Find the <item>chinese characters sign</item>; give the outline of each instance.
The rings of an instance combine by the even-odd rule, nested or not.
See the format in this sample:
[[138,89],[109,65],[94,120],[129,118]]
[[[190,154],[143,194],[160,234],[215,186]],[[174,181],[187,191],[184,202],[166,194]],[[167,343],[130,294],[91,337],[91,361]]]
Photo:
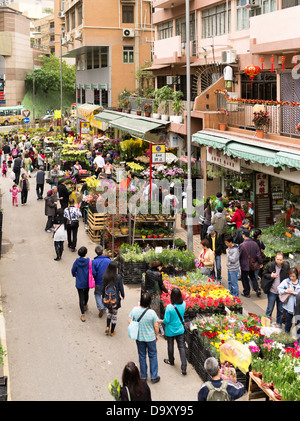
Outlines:
[[162,164],[166,162],[166,151],[165,144],[152,144],[152,164]]
[[221,151],[217,149],[211,148],[213,147],[208,147],[207,150],[207,161],[235,171],[240,172],[240,162],[238,158],[233,158],[226,155]]
[[268,176],[267,174],[257,173],[256,176],[256,194],[259,195],[268,194],[269,191]]

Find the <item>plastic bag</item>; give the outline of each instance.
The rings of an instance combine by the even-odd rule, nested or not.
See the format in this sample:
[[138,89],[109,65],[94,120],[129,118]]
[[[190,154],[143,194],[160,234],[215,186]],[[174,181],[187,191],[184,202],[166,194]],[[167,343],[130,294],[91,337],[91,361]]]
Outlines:
[[230,340],[220,346],[219,351],[220,349],[220,360],[221,364],[227,361],[231,363],[235,367],[239,368],[241,372],[245,374],[247,373],[252,360],[252,356],[250,351],[247,346],[235,340]]
[[15,180],[16,177],[14,172],[13,170],[10,174],[10,178],[13,180]]

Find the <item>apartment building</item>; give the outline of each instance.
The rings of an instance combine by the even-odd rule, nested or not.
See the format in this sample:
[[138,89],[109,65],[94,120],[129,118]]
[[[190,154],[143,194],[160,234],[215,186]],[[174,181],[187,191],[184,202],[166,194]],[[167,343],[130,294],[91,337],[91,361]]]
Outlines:
[[[62,42],[67,51],[62,56],[76,58],[76,92],[77,104],[90,104],[101,105],[106,107],[117,106],[119,93],[125,89],[132,91],[136,88],[136,72],[140,66],[144,65],[146,61],[151,59],[151,49],[153,34],[151,22],[151,1],[147,0],[96,0],[55,0],[54,7],[55,26],[62,35]],[[56,48],[59,48],[59,43],[56,39]]]
[[37,48],[41,49],[47,54],[55,54],[55,28],[54,15],[50,14],[42,18],[32,21],[33,29],[31,41],[33,46]]

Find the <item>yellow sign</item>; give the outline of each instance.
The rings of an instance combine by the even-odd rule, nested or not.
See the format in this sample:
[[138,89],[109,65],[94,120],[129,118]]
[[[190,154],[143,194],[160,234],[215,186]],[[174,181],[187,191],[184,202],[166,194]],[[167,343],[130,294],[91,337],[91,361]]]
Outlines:
[[55,110],[54,113],[54,118],[56,119],[60,119],[61,117],[61,110]]
[[166,162],[166,149],[165,144],[152,144],[152,164],[162,164]]
[[164,153],[166,152],[165,148],[165,144],[152,144],[152,153]]

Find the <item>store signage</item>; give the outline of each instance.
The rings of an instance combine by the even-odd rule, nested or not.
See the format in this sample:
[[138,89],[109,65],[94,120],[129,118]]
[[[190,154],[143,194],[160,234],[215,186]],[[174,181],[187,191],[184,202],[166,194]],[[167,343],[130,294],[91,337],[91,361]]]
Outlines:
[[223,152],[217,149],[211,148],[213,147],[208,147],[207,150],[207,161],[223,167],[226,168],[230,169],[234,171],[240,172],[240,160],[237,158],[233,158],[224,154]]
[[256,193],[257,195],[261,195],[268,194],[269,191],[268,176],[267,174],[256,173]]
[[89,134],[90,128],[90,123],[88,122],[82,122],[80,123],[81,125],[80,129],[81,127],[80,133],[83,134]]
[[162,164],[166,163],[166,149],[165,144],[152,144],[152,164]]

